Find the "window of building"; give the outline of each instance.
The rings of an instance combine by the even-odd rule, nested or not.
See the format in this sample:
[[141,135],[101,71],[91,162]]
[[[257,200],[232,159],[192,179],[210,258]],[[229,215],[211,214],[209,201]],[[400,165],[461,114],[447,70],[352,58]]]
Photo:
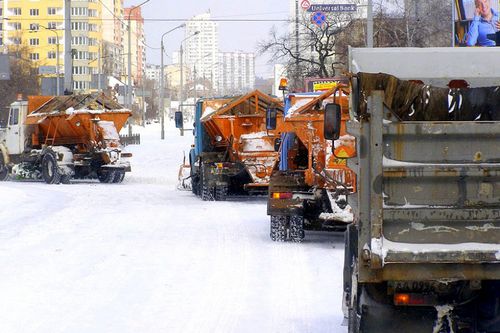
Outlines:
[[39,24],[35,23],[31,23],[29,27],[30,30],[33,31],[38,31],[39,29]]
[[10,38],[11,44],[18,45],[20,45],[22,41],[21,38],[17,37],[12,37],[14,38]]
[[3,31],[3,24],[4,23],[0,22],[0,31]]
[[31,38],[29,41],[29,45],[34,46],[39,45],[39,39],[37,38]]
[[21,23],[19,22],[14,22],[10,24],[12,25],[11,26],[13,30],[21,30]]
[[30,59],[33,60],[39,60],[39,53],[30,53],[29,56]]
[[88,31],[88,23],[86,22],[72,22],[71,25],[71,29],[75,31]]
[[17,16],[23,15],[22,14],[21,8],[11,8],[10,10],[12,13],[12,15]]
[[49,51],[47,54],[48,59],[56,59],[57,56],[55,51]]
[[57,22],[48,22],[47,27],[49,29],[57,29]]
[[71,10],[71,15],[74,16],[88,16],[88,8],[84,7],[72,7]]
[[48,7],[47,10],[47,14],[50,15],[56,15],[58,10],[57,8],[53,7]]
[[53,45],[57,44],[57,37],[53,36],[49,37],[48,38],[48,44]]
[[30,16],[39,16],[39,9],[30,9]]
[[1,38],[0,36],[0,46],[4,45],[3,40],[2,36]]

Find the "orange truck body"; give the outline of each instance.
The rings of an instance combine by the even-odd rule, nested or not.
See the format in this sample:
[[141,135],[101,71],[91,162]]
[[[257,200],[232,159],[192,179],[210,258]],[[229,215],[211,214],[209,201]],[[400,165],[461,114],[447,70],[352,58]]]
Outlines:
[[279,153],[275,148],[275,142],[280,136],[280,128],[283,122],[281,116],[276,130],[266,130],[266,111],[268,107],[276,107],[282,112],[282,101],[256,90],[250,93],[232,100],[213,112],[203,115],[201,121],[210,137],[212,146],[227,151],[230,162],[240,162],[245,166],[248,173],[252,177],[252,182],[245,184],[245,188],[254,187],[267,187],[270,177],[279,160]]
[[[97,125],[97,120],[112,122],[117,132],[121,130],[131,114],[130,110],[123,109],[119,104],[97,97],[93,102],[86,101],[86,105],[84,109],[77,109],[79,100],[84,98],[78,96],[28,96],[28,115],[25,122],[26,125],[34,125],[34,131],[32,134],[32,143],[33,147],[38,147],[42,145],[76,145],[81,150],[89,150],[100,141],[106,140],[104,130]],[[71,111],[67,110],[71,107]]]

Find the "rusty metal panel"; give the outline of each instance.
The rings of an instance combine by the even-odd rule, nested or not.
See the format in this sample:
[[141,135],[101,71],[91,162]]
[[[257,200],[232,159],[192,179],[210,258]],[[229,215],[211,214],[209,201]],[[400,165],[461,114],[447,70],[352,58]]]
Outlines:
[[[385,114],[375,106],[382,105],[383,95],[376,94],[369,98],[366,116],[350,124],[348,128],[357,132],[359,165],[358,171],[359,215],[359,282],[371,282],[392,279],[405,279],[410,270],[416,273],[410,279],[453,279],[459,274],[461,279],[498,279],[500,275],[500,147],[500,122],[461,121],[453,122],[405,122],[383,121],[373,111]],[[460,273],[454,267],[459,266],[464,269]],[[381,199],[382,209],[377,208]]]

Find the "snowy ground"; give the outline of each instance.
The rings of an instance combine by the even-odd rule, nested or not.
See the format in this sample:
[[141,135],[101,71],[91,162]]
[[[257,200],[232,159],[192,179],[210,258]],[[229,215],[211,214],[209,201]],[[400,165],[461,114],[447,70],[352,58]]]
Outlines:
[[341,304],[343,249],[342,234],[308,233],[304,244],[283,244],[270,242],[264,198],[223,202],[202,202],[190,193],[176,190],[176,178],[183,151],[188,149],[192,141],[191,133],[181,138],[175,129],[168,127],[165,141],[159,140],[160,132],[158,123],[141,130],[142,145],[128,148],[134,154],[132,171],[120,185],[82,182],[65,185],[51,185],[10,181],[0,184],[0,332],[18,333],[33,332],[83,332],[320,332],[343,332]]

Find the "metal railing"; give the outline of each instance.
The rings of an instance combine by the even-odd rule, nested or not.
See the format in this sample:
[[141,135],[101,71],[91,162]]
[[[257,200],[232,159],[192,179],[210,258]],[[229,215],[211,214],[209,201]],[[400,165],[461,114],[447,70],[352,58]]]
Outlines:
[[123,146],[132,145],[139,145],[141,140],[140,139],[140,134],[133,134],[131,135],[120,135],[120,142]]

